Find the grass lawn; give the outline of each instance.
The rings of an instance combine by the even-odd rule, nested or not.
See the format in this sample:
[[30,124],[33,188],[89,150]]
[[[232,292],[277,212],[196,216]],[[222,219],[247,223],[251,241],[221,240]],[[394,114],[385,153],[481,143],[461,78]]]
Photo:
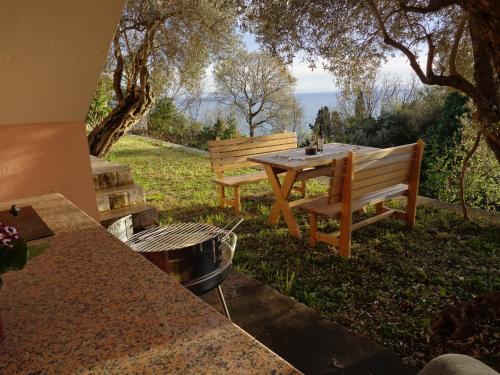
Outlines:
[[[237,268],[312,307],[324,315],[362,335],[370,337],[395,351],[408,363],[420,364],[441,353],[460,352],[474,356],[500,369],[500,302],[496,299],[497,311],[486,311],[479,305],[468,309],[476,309],[473,329],[466,333],[467,323],[455,318],[460,310],[455,309],[440,320],[441,312],[453,303],[468,301],[481,294],[500,291],[500,228],[483,221],[464,222],[455,213],[428,207],[418,208],[416,229],[410,231],[405,228],[404,223],[396,220],[386,220],[359,230],[353,233],[353,257],[348,260],[339,258],[325,244],[311,250],[307,245],[308,224],[306,215],[298,214],[298,221],[304,240],[291,238],[283,221],[273,228],[265,223],[273,201],[270,185],[264,182],[242,188],[243,203],[245,220],[237,230],[239,240],[234,262]],[[159,209],[161,224],[173,222],[202,222],[224,225],[235,216],[233,210],[219,208],[208,160],[203,157],[156,144],[137,137],[125,137],[115,147],[108,159],[132,166],[136,181],[145,188],[148,201]],[[450,335],[446,330],[446,322],[455,320],[466,327]],[[309,191],[325,190],[325,186],[312,181]],[[321,225],[334,229],[339,223],[328,220]],[[437,326],[443,328],[434,334]]]

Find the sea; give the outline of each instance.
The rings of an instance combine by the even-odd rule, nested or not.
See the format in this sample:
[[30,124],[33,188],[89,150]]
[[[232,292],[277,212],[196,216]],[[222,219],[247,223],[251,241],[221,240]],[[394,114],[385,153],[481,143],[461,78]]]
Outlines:
[[[337,108],[337,100],[338,92],[333,91],[331,92],[297,93],[295,95],[303,109],[302,130],[307,133],[309,130],[309,124],[313,124],[315,120],[318,110],[325,105],[331,109]],[[196,112],[191,114],[196,120],[207,124],[212,122],[218,112],[223,113],[228,113],[224,110],[224,106],[217,101],[214,95],[207,95],[202,98],[199,107]],[[244,121],[240,119],[239,122],[239,129],[242,134],[248,134],[248,129],[245,125]]]

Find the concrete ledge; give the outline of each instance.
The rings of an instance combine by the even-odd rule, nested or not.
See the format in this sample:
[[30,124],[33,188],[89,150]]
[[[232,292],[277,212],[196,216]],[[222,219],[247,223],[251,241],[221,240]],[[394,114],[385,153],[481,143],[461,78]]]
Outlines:
[[[325,318],[315,311],[294,299],[281,294],[272,288],[240,272],[233,270],[222,286],[233,322],[250,334],[305,374],[346,374],[358,375],[362,374],[381,375],[414,375],[418,371],[414,367],[405,365],[399,357],[374,341],[356,334]],[[222,311],[220,302],[214,290],[201,297],[221,313]]]
[[[451,203],[437,200],[419,195],[418,200],[418,204],[430,206],[442,209],[447,209],[455,212],[461,215],[462,213],[462,207],[458,205]],[[500,213],[495,211],[488,211],[476,208],[469,207],[469,212],[471,216],[484,219],[494,224],[500,224]]]

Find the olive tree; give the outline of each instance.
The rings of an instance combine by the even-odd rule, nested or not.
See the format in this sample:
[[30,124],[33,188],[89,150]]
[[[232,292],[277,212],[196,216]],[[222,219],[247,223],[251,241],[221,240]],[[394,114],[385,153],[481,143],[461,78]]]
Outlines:
[[305,51],[312,65],[320,59],[342,81],[359,80],[378,67],[383,60],[397,52],[402,53],[418,77],[424,84],[450,87],[464,93],[472,99],[476,109],[474,116],[477,129],[500,162],[500,2],[496,0],[319,0],[313,1],[289,0],[241,0],[247,11],[248,27],[258,35],[259,41],[266,45],[271,52],[291,58],[299,51]]
[[153,106],[155,95],[164,93],[174,82],[185,87],[196,87],[202,79],[211,57],[231,47],[234,39],[234,26],[236,18],[236,7],[232,1],[224,0],[130,0],[126,2],[123,14],[113,39],[106,69],[112,75],[115,104],[111,111],[92,131],[88,136],[89,148],[92,155],[103,157],[108,153],[114,143],[131,129],[149,110]]
[[220,62],[215,69],[215,79],[219,100],[226,105],[234,107],[245,120],[249,130],[249,135],[253,137],[257,128],[282,128],[284,119],[292,119],[297,113],[297,105],[294,98],[295,79],[280,59],[261,52],[248,52],[240,50],[232,56]]

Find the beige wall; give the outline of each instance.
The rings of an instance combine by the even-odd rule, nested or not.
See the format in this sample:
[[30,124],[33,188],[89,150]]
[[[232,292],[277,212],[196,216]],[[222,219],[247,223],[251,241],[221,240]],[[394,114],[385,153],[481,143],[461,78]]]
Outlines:
[[97,218],[97,210],[88,154],[88,149],[85,133],[85,124],[81,122],[69,123],[6,125],[0,127],[1,140],[0,173],[0,202],[53,192],[61,193],[92,217]]
[[0,201],[10,200],[52,192],[62,193],[90,215],[97,219],[97,211],[89,160],[84,123],[89,105],[94,93],[114,33],[121,15],[124,0],[22,0],[0,0]]
[[97,82],[121,14],[124,0],[0,0],[0,73],[2,90],[0,92],[0,124],[41,123],[70,121],[84,121],[91,100],[95,91]]

